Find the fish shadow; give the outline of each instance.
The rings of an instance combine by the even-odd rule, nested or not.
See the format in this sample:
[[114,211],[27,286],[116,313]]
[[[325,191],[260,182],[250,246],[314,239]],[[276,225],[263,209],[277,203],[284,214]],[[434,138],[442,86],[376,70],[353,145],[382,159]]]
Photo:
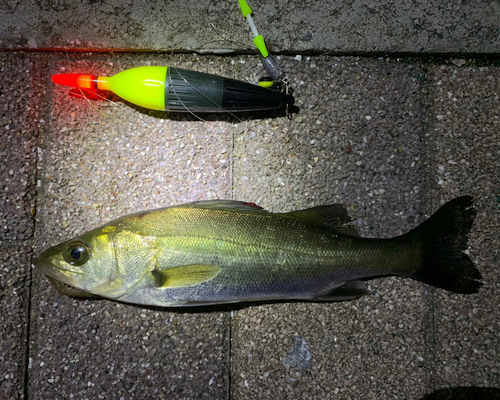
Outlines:
[[438,390],[423,397],[419,400],[474,400],[478,399],[485,400],[500,400],[500,388],[470,387],[454,387],[452,388],[447,388]]
[[88,297],[80,295],[79,297],[68,295],[64,295],[79,301],[89,301],[94,302],[109,301],[115,303],[120,304],[139,309],[144,309],[159,312],[174,312],[184,314],[202,314],[228,312],[268,305],[279,304],[302,303],[339,303],[353,300],[324,301],[318,300],[293,299],[275,300],[250,301],[220,304],[181,306],[160,306],[144,305],[120,301],[89,295]]

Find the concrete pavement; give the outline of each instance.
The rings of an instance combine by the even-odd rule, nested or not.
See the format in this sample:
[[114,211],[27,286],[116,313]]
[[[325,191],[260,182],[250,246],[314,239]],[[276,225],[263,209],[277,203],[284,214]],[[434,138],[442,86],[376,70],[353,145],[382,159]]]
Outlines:
[[[275,1],[255,0],[248,2],[254,12],[255,23],[275,52],[298,53],[310,52],[321,53],[490,53],[499,52],[500,5],[493,0],[461,1],[446,0],[406,1],[402,0],[310,1]],[[13,49],[50,49],[109,50],[231,52],[253,49],[252,37],[236,1],[193,0],[164,2],[156,0],[116,1],[81,1],[63,0],[52,2],[30,0],[4,1],[0,7],[0,48]]]

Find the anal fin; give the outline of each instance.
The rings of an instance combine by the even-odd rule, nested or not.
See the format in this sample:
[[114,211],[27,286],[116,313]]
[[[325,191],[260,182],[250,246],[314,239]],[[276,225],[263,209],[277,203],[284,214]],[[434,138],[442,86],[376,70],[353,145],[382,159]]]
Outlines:
[[370,291],[366,289],[366,282],[362,281],[347,281],[340,287],[336,288],[331,291],[316,297],[312,300],[321,301],[341,301],[352,300],[357,299],[363,295],[371,293]]

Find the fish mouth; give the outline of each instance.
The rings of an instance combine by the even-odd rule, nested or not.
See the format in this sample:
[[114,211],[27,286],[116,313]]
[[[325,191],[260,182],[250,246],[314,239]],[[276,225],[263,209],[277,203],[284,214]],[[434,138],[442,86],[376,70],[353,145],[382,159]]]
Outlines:
[[60,267],[47,260],[42,260],[41,256],[33,258],[32,263],[34,267],[42,271],[51,278],[55,279],[71,286],[76,286],[76,281],[69,276],[64,272],[80,274],[81,272],[63,268]]

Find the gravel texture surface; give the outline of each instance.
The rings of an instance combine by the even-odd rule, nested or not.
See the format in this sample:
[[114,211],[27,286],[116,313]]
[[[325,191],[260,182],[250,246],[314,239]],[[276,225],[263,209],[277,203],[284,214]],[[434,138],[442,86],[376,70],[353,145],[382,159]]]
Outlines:
[[36,148],[36,136],[38,131],[39,99],[38,95],[39,90],[36,78],[41,69],[33,67],[36,57],[31,58],[26,55],[17,53],[0,54],[0,70],[2,78],[0,82],[0,228],[0,240],[29,239],[33,234],[34,225],[32,216],[35,212]]

